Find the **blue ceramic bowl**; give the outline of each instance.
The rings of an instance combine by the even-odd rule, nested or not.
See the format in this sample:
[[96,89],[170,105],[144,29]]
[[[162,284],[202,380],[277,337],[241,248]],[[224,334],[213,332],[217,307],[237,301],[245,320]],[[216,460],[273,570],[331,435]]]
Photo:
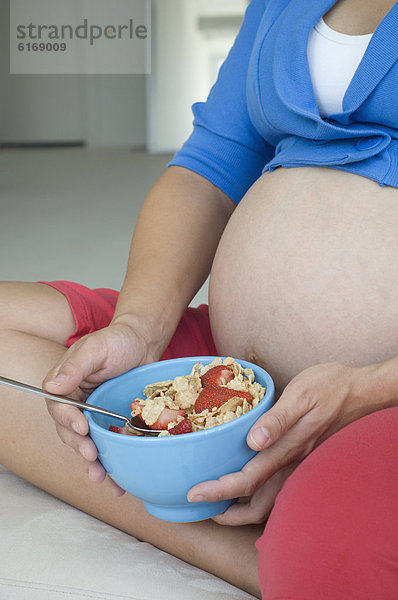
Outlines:
[[[143,500],[146,510],[155,517],[168,521],[183,522],[203,520],[224,512],[235,500],[212,502],[188,503],[187,492],[197,483],[218,478],[225,474],[239,471],[256,453],[247,446],[246,439],[247,433],[256,420],[272,406],[274,397],[274,384],[269,374],[261,368],[251,363],[239,360],[242,367],[253,369],[256,381],[266,388],[265,396],[254,409],[228,423],[203,431],[168,437],[139,437],[122,435],[108,431],[110,424],[121,426],[121,422],[105,416],[85,411],[85,415],[89,422],[90,434],[99,452],[99,460],[115,482],[130,494]],[[215,358],[199,356],[162,361],[136,368],[101,385],[90,396],[89,403],[130,416],[130,404],[135,397],[142,397],[143,388],[148,384],[189,374],[194,364],[200,362],[205,365]]]

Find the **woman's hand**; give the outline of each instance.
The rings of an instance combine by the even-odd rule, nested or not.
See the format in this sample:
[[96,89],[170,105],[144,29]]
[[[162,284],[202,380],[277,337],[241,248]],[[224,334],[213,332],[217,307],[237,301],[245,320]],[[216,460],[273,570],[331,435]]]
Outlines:
[[238,525],[264,522],[271,511],[275,498],[286,479],[303,459],[319,444],[347,424],[382,407],[373,401],[365,401],[369,395],[362,395],[364,373],[367,368],[352,368],[336,363],[327,363],[309,368],[302,372],[290,382],[274,406],[261,417],[251,429],[247,437],[248,447],[260,452],[238,472],[223,476],[217,480],[200,483],[189,491],[188,497],[190,501],[213,501],[236,498],[241,499],[222,514],[214,518],[217,523],[228,525]]
[[[103,382],[141,364],[159,359],[155,352],[152,356],[148,350],[149,345],[146,340],[146,333],[140,323],[113,322],[110,326],[83,337],[66,351],[61,362],[48,373],[43,382],[44,389],[52,393],[69,396],[82,401],[86,401],[91,392]],[[59,437],[66,444],[82,455],[86,461],[89,478],[93,481],[100,483],[105,479],[106,472],[97,459],[97,449],[90,437],[88,423],[83,413],[77,408],[48,400],[47,404],[50,415],[54,419]],[[125,492],[113,482],[111,483],[113,491],[116,495],[121,495]]]

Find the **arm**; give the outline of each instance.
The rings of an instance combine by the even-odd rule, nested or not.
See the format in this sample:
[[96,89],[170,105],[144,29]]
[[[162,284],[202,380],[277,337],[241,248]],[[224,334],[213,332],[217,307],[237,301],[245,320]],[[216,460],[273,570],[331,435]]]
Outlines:
[[[129,313],[139,314],[162,331],[163,348],[170,338],[184,309],[208,274],[220,235],[233,209],[233,202],[238,203],[248,189],[260,175],[264,166],[275,150],[262,138],[252,125],[247,108],[246,84],[249,61],[257,32],[265,10],[266,0],[252,0],[247,10],[243,24],[232,48],[205,103],[197,103],[193,106],[194,118],[194,132],[171,161],[169,170],[154,187],[144,205],[132,243],[127,274],[116,310],[114,322],[129,320]],[[159,354],[158,348],[151,356]]]
[[[363,401],[370,410],[373,406],[374,411],[386,408],[393,407],[398,405],[398,356],[387,361],[365,367],[359,369],[357,378],[358,386],[358,394],[359,402]],[[368,411],[373,413],[373,410]]]
[[176,328],[182,313],[209,274],[213,258],[220,238],[235,205],[222,191],[200,175],[183,168],[175,166],[168,169],[151,190],[141,210],[132,241],[127,272],[115,313],[113,323],[135,323],[137,318],[146,323],[149,335],[149,358],[157,360],[167,345]]
[[[68,349],[61,360],[46,376],[42,387],[53,393],[70,396],[84,401],[97,385],[140,364],[158,360],[174,332],[183,311],[208,274],[219,239],[235,205],[227,196],[211,183],[199,175],[180,167],[173,167],[168,170],[154,186],[144,204],[133,238],[127,274],[114,319],[109,326],[82,338]],[[87,461],[88,474],[93,481],[100,482],[105,479],[105,471],[97,459],[96,447],[88,435],[88,423],[83,414],[76,408],[48,401],[48,409],[55,422],[58,434],[63,442],[82,454]],[[124,492],[113,483],[113,489],[118,496]]]
[[241,497],[251,497],[247,503],[235,503],[224,514],[214,518],[219,524],[234,525],[264,522],[271,510],[275,499],[285,480],[302,460],[315,448],[329,437],[348,424],[364,416],[383,409],[398,406],[398,357],[382,363],[358,368],[353,368],[337,363],[320,364],[306,369],[290,382],[274,406],[257,421],[247,436],[247,444],[259,453],[239,472],[224,476],[218,480],[201,483],[189,492],[190,501],[198,501],[198,496],[207,501]]

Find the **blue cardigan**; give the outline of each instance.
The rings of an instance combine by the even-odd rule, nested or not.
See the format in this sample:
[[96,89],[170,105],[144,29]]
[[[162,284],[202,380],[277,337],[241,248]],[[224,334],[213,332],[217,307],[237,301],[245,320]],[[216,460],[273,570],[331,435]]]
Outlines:
[[264,171],[273,171],[276,167],[321,166],[344,170],[376,180],[382,185],[398,187],[398,2],[389,12],[376,29],[343,99],[343,111],[321,119],[314,95],[307,58],[307,40],[312,27],[337,0],[252,0],[247,10],[242,27],[206,102],[193,104],[194,124],[193,133],[174,157],[169,165],[180,165],[200,174],[215,184],[237,203]]

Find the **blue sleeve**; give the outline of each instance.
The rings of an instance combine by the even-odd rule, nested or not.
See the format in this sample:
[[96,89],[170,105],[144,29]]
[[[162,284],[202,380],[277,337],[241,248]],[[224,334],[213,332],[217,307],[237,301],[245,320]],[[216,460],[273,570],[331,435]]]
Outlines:
[[265,0],[252,0],[246,12],[244,21],[234,44],[220,70],[216,83],[212,88],[206,102],[193,104],[194,126],[192,134],[173,158],[169,165],[178,165],[196,172],[209,180],[227,194],[237,204],[252,184],[259,178],[265,165],[274,155],[274,149],[261,137],[252,124],[247,110],[246,85],[249,61],[257,31],[265,9]]

